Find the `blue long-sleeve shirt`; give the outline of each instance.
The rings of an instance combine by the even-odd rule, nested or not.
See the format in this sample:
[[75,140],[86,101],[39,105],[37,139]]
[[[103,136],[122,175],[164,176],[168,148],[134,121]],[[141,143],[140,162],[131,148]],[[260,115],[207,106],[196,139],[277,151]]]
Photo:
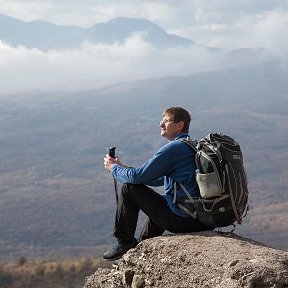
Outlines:
[[[175,181],[184,185],[192,197],[199,197],[199,189],[197,184],[195,175],[196,171],[195,156],[195,152],[187,145],[176,140],[190,136],[185,133],[181,133],[172,141],[161,147],[154,155],[154,156],[141,166],[137,168],[131,167],[127,168],[117,164],[112,166],[111,175],[117,180],[122,183],[141,184],[152,186],[164,186],[165,191],[163,195],[168,203],[171,210],[176,214],[182,217],[191,217],[180,209],[173,203],[174,189],[174,185]],[[177,199],[185,198],[185,194],[179,186],[177,189]]]

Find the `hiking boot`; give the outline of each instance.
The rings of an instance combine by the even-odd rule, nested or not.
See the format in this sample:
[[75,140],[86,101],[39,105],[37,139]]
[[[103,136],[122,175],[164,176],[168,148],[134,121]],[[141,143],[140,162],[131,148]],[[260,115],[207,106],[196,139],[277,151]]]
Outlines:
[[128,242],[124,242],[120,240],[115,244],[114,244],[110,250],[106,251],[103,255],[103,259],[106,260],[112,261],[120,259],[126,252],[132,248],[134,248],[137,246],[138,242],[136,239],[131,240],[133,241]]

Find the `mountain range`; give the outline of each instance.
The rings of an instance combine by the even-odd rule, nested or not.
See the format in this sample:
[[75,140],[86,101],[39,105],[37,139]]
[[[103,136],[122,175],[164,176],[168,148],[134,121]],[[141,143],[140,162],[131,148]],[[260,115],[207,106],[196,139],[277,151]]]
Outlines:
[[130,37],[138,33],[146,41],[157,47],[164,48],[176,46],[180,46],[197,45],[192,40],[166,33],[161,27],[145,19],[119,17],[111,20],[105,23],[99,23],[87,28],[72,26],[68,26],[58,25],[43,21],[38,21],[26,22],[10,17],[6,15],[0,14],[0,38],[2,42],[7,43],[12,46],[17,46],[21,45],[30,48],[37,48],[44,51],[51,49],[55,50],[60,49],[64,49],[79,48],[83,43],[87,42],[95,44],[106,44],[123,43]]

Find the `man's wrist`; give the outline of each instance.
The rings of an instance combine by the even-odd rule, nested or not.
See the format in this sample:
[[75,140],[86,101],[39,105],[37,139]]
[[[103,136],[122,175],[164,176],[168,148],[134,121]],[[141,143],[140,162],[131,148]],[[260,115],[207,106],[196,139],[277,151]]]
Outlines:
[[119,165],[115,163],[114,162],[111,166],[111,170],[112,170],[114,166]]

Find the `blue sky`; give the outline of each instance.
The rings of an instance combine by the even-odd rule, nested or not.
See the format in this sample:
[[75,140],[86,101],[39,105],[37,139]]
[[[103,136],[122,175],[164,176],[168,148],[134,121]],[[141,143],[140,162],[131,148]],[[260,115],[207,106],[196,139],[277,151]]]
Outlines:
[[[116,1],[106,0],[101,1],[93,0],[0,0],[0,13],[8,15],[25,21],[44,20],[58,24],[88,27],[100,22],[105,22],[120,16],[145,18],[159,25],[168,32],[191,39],[200,44],[219,47],[225,50],[244,48],[261,49],[259,56],[259,61],[266,57],[275,57],[287,62],[288,41],[286,36],[288,29],[288,1],[282,0],[244,0],[240,1],[224,0],[171,0],[155,1],[121,0]],[[159,76],[166,74],[181,74],[194,73],[211,69],[236,64],[223,54],[221,59],[215,59],[201,51],[193,51],[186,49],[170,49],[163,51],[158,50],[138,37],[133,37],[122,45],[84,45],[81,49],[66,51],[52,51],[44,52],[23,47],[14,48],[0,41],[0,89],[4,90],[8,89],[50,85],[54,83],[66,83],[80,79],[97,79],[117,77],[120,75]]]

